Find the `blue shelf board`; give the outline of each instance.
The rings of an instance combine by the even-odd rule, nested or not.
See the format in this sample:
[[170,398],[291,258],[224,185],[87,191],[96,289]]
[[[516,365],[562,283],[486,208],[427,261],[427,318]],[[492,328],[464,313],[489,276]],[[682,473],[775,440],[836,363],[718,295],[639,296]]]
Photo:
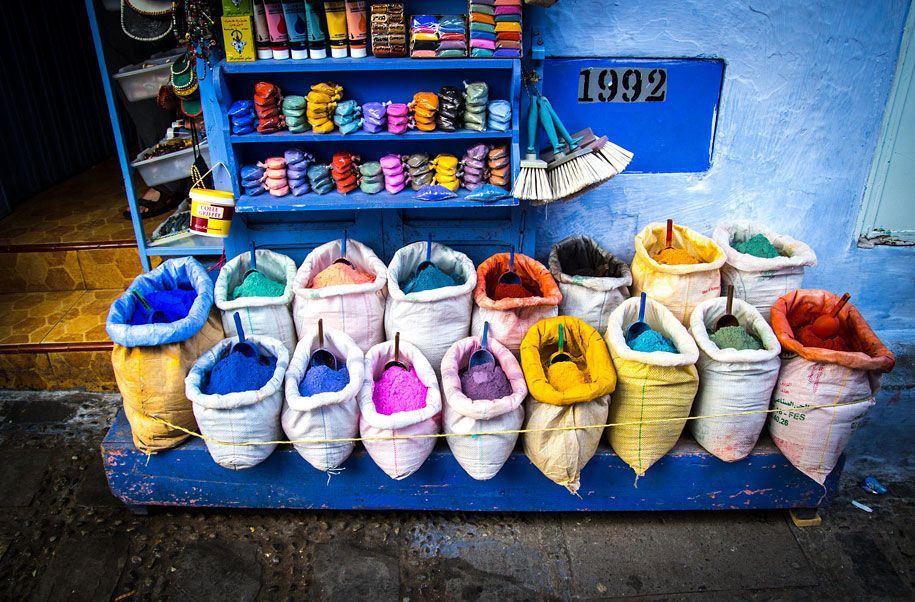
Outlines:
[[259,60],[252,62],[231,62],[221,61],[220,66],[225,74],[244,74],[359,71],[438,70],[442,69],[451,70],[512,70],[517,61],[513,59],[473,58],[433,59],[385,58],[367,57],[359,59],[350,58],[313,60],[309,59],[303,60]]
[[492,203],[486,203],[465,199],[470,192],[466,190],[460,190],[457,198],[441,201],[424,201],[416,198],[413,190],[408,188],[394,195],[384,192],[372,195],[357,190],[344,196],[335,191],[322,195],[311,193],[297,197],[290,195],[275,197],[266,193],[256,196],[243,195],[236,201],[236,213],[244,214],[261,213],[349,210],[397,209],[448,208],[505,207],[519,206],[519,200],[511,197]]
[[230,136],[231,143],[235,144],[285,142],[311,142],[316,143],[332,141],[381,141],[388,142],[402,140],[453,140],[468,139],[472,140],[495,139],[512,139],[514,134],[511,130],[505,132],[492,130],[481,131],[463,130],[452,132],[439,131],[427,132],[416,130],[411,130],[403,134],[392,134],[388,132],[371,133],[362,131],[349,134],[343,134],[336,132],[325,134],[315,134],[310,132],[300,133],[292,133],[285,131],[268,134],[260,134],[256,133]]

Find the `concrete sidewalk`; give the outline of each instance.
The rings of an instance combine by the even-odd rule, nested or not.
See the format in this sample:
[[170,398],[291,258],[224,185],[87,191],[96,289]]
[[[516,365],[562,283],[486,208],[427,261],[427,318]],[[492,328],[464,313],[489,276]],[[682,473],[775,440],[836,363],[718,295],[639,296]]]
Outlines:
[[[913,598],[913,492],[911,472],[852,457],[840,493],[819,528],[796,529],[783,512],[576,514],[357,513],[159,510],[144,518],[131,515],[108,492],[98,452],[99,443],[120,402],[119,396],[78,393],[1,393],[0,398],[0,508],[0,598],[9,599],[161,600],[274,600],[278,599],[381,600],[465,599],[470,600],[601,599],[631,596],[666,599],[796,598],[800,599]],[[876,498],[855,485],[865,473],[874,473],[890,487],[890,494]],[[851,498],[873,507],[872,515],[851,506]]]

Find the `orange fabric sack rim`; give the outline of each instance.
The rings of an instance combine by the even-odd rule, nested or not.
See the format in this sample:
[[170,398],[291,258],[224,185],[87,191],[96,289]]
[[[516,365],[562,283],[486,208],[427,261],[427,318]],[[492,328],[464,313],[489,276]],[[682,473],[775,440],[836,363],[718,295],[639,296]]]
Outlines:
[[847,339],[859,351],[847,352],[805,346],[795,338],[794,324],[805,324],[830,310],[839,301],[840,297],[827,291],[812,289],[798,289],[779,298],[772,307],[771,324],[784,351],[790,351],[810,361],[832,363],[855,369],[880,372],[890,372],[896,363],[892,352],[883,344],[857,309],[849,302],[837,316]]
[[509,253],[498,253],[481,263],[477,270],[477,285],[474,295],[476,303],[483,308],[503,311],[525,307],[557,305],[562,301],[562,295],[552,275],[544,265],[532,258],[522,254],[515,253],[515,271],[521,279],[524,287],[535,293],[539,290],[541,294],[526,298],[509,298],[496,301],[491,297],[499,279],[509,268]]

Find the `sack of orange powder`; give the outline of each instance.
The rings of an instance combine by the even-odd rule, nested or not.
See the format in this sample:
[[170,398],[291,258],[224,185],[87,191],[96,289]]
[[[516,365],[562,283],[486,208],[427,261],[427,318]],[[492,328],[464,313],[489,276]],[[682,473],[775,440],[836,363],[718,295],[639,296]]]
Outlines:
[[855,307],[848,304],[838,314],[840,335],[849,348],[846,352],[804,345],[798,338],[804,339],[801,329],[818,317],[831,311],[839,300],[836,295],[822,290],[798,290],[780,297],[771,309],[772,326],[783,349],[781,370],[774,394],[772,410],[768,425],[772,439],[789,461],[804,474],[822,484],[835,467],[852,434],[868,410],[874,405],[881,374],[892,370],[895,362],[893,355],[882,343]]

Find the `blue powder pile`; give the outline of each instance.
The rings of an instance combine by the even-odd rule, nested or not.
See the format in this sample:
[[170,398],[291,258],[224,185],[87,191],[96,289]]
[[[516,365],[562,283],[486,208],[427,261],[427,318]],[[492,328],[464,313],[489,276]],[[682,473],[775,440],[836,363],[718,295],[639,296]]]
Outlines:
[[209,395],[223,395],[231,393],[260,390],[272,378],[276,368],[276,358],[269,356],[257,356],[249,358],[234,350],[228,356],[217,362],[211,370],[208,381],[205,385],[203,392]]
[[403,292],[406,294],[422,292],[452,286],[460,284],[455,277],[448,274],[434,266],[430,266],[420,271],[411,278],[403,287]]
[[660,351],[674,353],[679,353],[671,341],[658,332],[652,329],[648,329],[630,341],[628,336],[626,340],[628,346],[635,351],[650,353]]
[[[196,290],[180,289],[155,291],[144,295],[144,298],[151,307],[153,312],[148,312],[137,299],[130,323],[132,325],[140,325],[154,323],[171,323],[186,318],[197,295]],[[152,315],[155,311],[164,313],[164,318],[157,316],[154,320]]]
[[345,388],[350,381],[348,370],[345,364],[338,364],[338,370],[334,370],[327,366],[323,365],[316,365],[308,369],[299,385],[299,393],[304,397],[309,397],[321,393],[338,392]]

